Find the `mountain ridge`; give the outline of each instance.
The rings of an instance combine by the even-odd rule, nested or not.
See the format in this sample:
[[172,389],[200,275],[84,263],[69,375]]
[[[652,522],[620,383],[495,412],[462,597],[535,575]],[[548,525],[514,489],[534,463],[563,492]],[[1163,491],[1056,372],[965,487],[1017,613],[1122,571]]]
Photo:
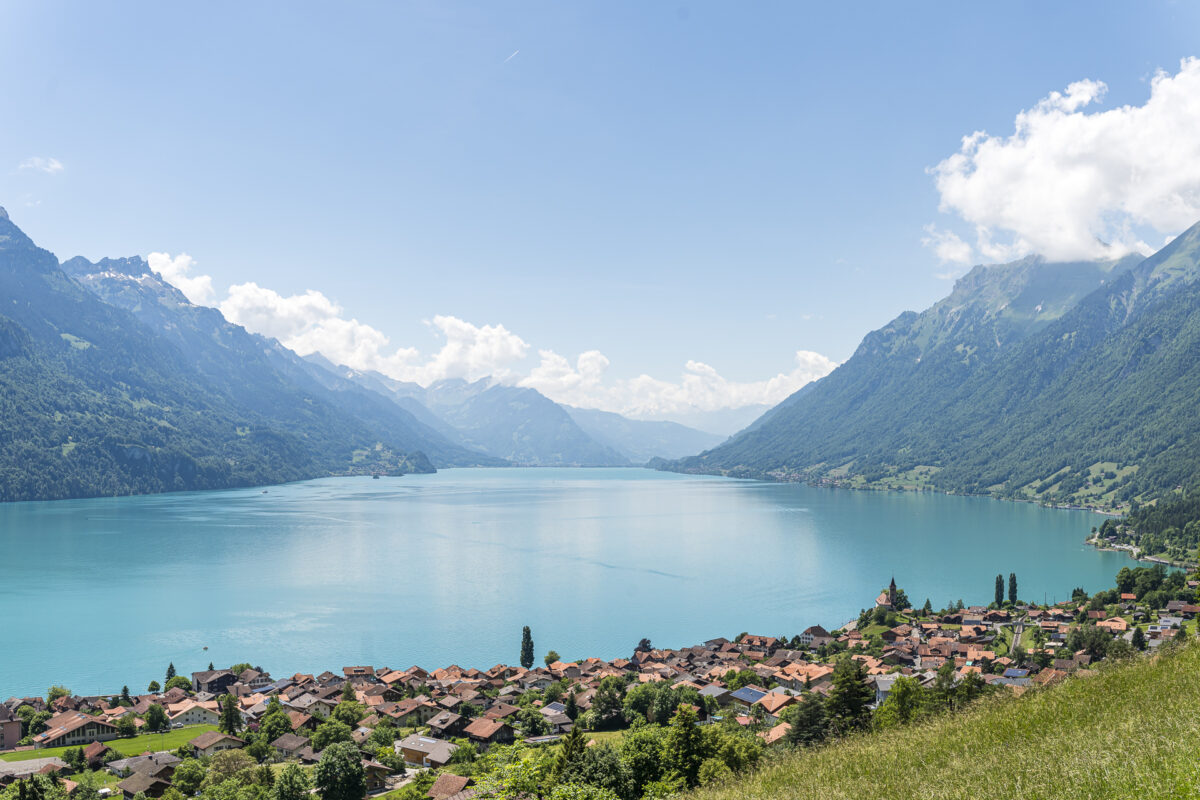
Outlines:
[[[950,295],[919,314],[908,311],[865,337],[853,356],[830,375],[800,390],[732,440],[700,455],[657,466],[683,471],[798,480],[860,487],[923,488],[1114,508],[1169,488],[1200,460],[1183,453],[1200,441],[1200,430],[1185,417],[1200,393],[1200,374],[1186,354],[1191,346],[1200,347],[1200,291],[1200,228],[1197,224],[1150,257],[1057,265],[1035,259],[975,269],[957,283]],[[1134,396],[1129,381],[1136,381],[1146,394],[1166,393],[1180,401],[1171,407]],[[1157,430],[1170,431],[1171,442]]]

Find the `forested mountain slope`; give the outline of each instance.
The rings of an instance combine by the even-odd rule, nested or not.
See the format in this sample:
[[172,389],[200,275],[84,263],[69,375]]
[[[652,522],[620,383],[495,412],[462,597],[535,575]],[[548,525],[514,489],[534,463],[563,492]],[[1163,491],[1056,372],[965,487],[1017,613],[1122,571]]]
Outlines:
[[66,274],[52,254],[35,246],[0,210],[0,500],[41,499],[255,485],[333,474],[380,470],[394,473],[433,470],[427,458],[381,426],[370,425],[277,375],[259,375],[259,385],[239,391],[214,376],[215,365],[200,366],[177,337],[161,334],[124,309],[104,302]]
[[1118,262],[1052,264],[1033,258],[1006,265],[977,268],[958,282],[950,296],[922,314],[908,312],[866,337],[852,358],[827,377],[801,390],[733,440],[704,454],[672,463],[670,469],[750,476],[771,476],[860,485],[906,486],[1111,506],[1195,480],[1200,462],[1200,302],[1200,226],[1194,226],[1149,259],[1126,258]]
[[245,408],[268,410],[278,418],[302,424],[313,398],[321,400],[406,451],[422,451],[437,467],[504,463],[458,445],[384,397],[321,369],[274,341],[227,322],[219,310],[190,303],[184,295],[153,272],[142,258],[104,259],[94,264],[78,256],[61,264],[66,273],[105,302],[129,310],[146,326],[179,349],[190,365],[213,386]]

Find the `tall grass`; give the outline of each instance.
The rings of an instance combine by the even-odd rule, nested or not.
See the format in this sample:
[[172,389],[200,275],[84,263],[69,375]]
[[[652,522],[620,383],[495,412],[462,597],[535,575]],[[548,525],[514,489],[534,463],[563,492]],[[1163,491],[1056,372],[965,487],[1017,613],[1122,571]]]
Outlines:
[[748,800],[752,798],[806,798],[867,800],[965,798],[1007,798],[1061,800],[1109,798],[1200,798],[1200,644],[1192,643],[1176,653],[1103,667],[1095,676],[1073,678],[1053,688],[1032,691],[1019,698],[994,697],[963,713],[884,733],[861,736],[816,750],[786,756],[757,773],[726,785],[697,791],[689,800]]

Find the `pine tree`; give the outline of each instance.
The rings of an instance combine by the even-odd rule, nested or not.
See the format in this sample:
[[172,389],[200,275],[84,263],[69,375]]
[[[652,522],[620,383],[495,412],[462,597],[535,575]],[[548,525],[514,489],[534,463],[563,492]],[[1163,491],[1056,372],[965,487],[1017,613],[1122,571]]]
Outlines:
[[120,699],[120,704],[127,707],[133,705],[133,703],[128,686],[126,685],[122,687]]
[[341,695],[341,699],[344,701],[355,701],[357,697],[354,686],[350,681],[345,681]]
[[531,630],[529,626],[524,626],[522,636],[520,659],[520,665],[526,669],[532,668],[534,661],[534,645],[531,634]]
[[931,601],[928,597],[924,604],[922,611],[923,616],[928,617],[932,616],[933,612]]
[[809,746],[817,744],[824,740],[828,733],[828,721],[824,702],[820,695],[813,693],[808,693],[800,702],[791,723],[792,727],[787,734],[788,743],[798,746]]
[[242,721],[236,698],[232,695],[226,694],[222,702],[222,710],[219,725],[221,731],[230,735],[235,735],[240,730]]
[[1002,574],[998,574],[995,580],[994,601],[997,606],[1002,605],[1004,600],[1004,582]]
[[176,670],[172,662],[171,664],[170,662],[166,671],[166,681],[170,681],[170,679],[176,676]]
[[825,706],[832,731],[836,734],[841,735],[866,726],[870,719],[870,704],[874,698],[874,692],[866,683],[866,675],[861,663],[847,656],[838,661],[832,677],[833,684],[829,692]]
[[682,776],[690,787],[696,787],[698,780],[699,768],[704,759],[705,739],[703,731],[698,727],[696,714],[690,706],[681,706],[671,721],[664,745],[663,752],[666,767]]
[[556,780],[560,777],[569,765],[583,757],[586,751],[586,743],[581,727],[575,726],[567,736],[563,738],[562,745],[554,759],[552,767],[552,774]]
[[1135,626],[1132,635],[1131,643],[1136,650],[1143,651],[1146,649],[1146,641],[1144,631],[1139,627]]
[[574,693],[569,695],[565,704],[564,714],[573,720],[577,719],[579,712],[578,705]]
[[214,671],[214,664],[211,662],[209,662],[208,667],[208,671]]
[[1008,581],[1008,599],[1009,603],[1015,605],[1018,599],[1017,588],[1017,579],[1015,573],[1010,573]]

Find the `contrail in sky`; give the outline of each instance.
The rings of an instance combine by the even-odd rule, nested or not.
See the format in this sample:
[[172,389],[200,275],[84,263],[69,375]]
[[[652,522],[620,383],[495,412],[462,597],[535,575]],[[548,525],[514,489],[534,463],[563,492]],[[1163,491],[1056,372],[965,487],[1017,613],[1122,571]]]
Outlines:
[[520,51],[518,49],[505,59],[502,63],[506,63],[516,56]]

